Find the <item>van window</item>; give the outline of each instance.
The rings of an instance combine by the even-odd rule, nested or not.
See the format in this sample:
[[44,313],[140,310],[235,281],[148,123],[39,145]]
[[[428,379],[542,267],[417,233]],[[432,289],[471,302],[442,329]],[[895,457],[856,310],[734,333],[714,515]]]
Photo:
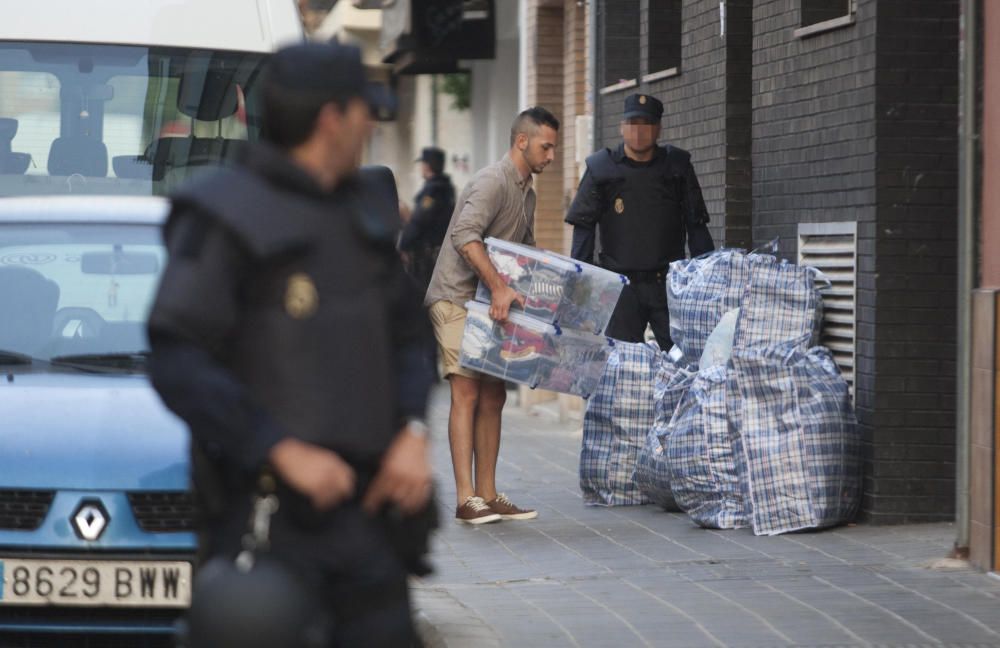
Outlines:
[[[25,172],[31,174],[43,174],[51,142],[59,135],[59,82],[54,75],[42,72],[0,71],[0,118],[18,114],[17,131],[12,142],[0,131],[0,156],[6,155],[4,141],[11,142],[13,150],[22,151],[30,155],[30,163]],[[8,128],[12,130],[16,124],[9,124]]]
[[254,53],[88,44],[0,42],[0,195],[47,194],[164,194],[194,174],[234,158],[244,141],[258,139],[260,126],[257,84],[266,55]]

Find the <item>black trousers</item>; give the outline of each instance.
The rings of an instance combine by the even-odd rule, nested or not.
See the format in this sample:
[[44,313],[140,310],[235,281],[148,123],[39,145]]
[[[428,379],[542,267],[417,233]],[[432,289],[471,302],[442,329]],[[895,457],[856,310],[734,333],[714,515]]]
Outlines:
[[651,327],[661,351],[669,351],[673,345],[670,334],[668,309],[665,280],[647,280],[633,281],[624,287],[605,333],[608,337],[627,342],[643,342],[647,324]]
[[[362,510],[356,498],[323,515],[316,514],[305,500],[279,488],[280,508],[272,519],[270,554],[298,574],[310,588],[333,622],[329,648],[417,648],[421,645],[413,623],[407,572],[382,516],[370,516]],[[235,505],[238,515],[229,515],[226,524],[201,539],[209,553],[234,558],[249,515],[249,505]],[[362,493],[367,480],[359,474],[359,489]]]

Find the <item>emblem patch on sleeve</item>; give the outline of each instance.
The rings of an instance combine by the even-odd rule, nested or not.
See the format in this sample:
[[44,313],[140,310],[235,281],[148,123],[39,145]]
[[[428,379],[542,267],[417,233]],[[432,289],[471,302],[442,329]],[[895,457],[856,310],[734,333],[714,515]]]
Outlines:
[[318,292],[311,278],[306,273],[295,273],[289,277],[285,293],[284,304],[286,312],[294,319],[305,319],[313,315],[318,308],[319,298]]
[[624,203],[622,198],[620,197],[615,199],[614,205],[614,209],[616,213],[621,214],[624,212]]

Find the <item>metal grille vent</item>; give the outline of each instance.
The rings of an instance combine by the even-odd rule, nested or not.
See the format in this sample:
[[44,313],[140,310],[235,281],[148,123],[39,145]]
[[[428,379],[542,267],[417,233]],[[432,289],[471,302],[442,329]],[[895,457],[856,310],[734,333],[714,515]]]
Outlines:
[[54,498],[54,491],[20,490],[0,490],[0,529],[5,530],[30,531],[38,528],[42,523]]
[[131,492],[127,494],[136,522],[143,531],[154,533],[194,531],[196,522],[195,517],[195,506],[191,494],[187,492]]
[[842,223],[800,224],[798,230],[799,265],[816,267],[831,281],[832,287],[823,291],[824,318],[821,343],[832,351],[844,377],[848,382],[853,396],[855,362],[857,235],[856,222],[840,222]]

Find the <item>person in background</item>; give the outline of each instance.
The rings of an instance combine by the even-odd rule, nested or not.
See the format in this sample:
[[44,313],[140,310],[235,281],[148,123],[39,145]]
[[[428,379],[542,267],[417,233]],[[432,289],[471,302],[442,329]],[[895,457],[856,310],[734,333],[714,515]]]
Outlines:
[[418,161],[424,184],[415,197],[412,210],[405,207],[401,210],[404,226],[400,237],[399,248],[405,255],[409,271],[423,291],[427,289],[455,204],[455,188],[449,176],[444,173],[446,154],[441,148],[425,147]]

